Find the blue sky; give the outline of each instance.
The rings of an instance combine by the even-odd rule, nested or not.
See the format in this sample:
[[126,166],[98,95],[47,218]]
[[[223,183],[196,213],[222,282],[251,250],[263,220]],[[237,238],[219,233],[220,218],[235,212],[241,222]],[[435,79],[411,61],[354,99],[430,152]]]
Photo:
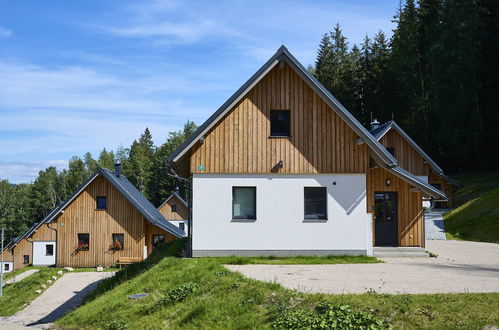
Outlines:
[[52,165],[62,169],[72,155],[81,156],[89,150],[96,158],[102,148],[115,149],[120,145],[127,146],[149,126],[156,144],[162,144],[170,131],[180,129],[187,119],[200,124],[213,112],[271,56],[282,43],[306,66],[313,63],[321,36],[339,22],[351,45],[360,42],[366,33],[372,36],[381,29],[390,37],[393,27],[392,18],[399,0],[385,1],[217,1],[49,1],[0,1],[0,177],[14,183],[31,182],[40,170]]

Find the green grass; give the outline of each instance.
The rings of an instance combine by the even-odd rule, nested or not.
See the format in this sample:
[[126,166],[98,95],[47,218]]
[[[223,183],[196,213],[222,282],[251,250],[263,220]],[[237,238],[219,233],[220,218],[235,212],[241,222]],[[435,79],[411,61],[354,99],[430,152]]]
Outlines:
[[362,255],[356,256],[350,256],[344,255],[336,256],[330,255],[332,256],[305,256],[283,257],[267,256],[269,257],[244,257],[238,256],[222,257],[204,258],[207,259],[212,259],[217,262],[223,264],[241,265],[250,264],[273,264],[282,265],[305,264],[341,264],[364,263],[378,263],[383,261],[372,257]]
[[456,203],[459,207],[444,215],[446,235],[448,239],[467,240],[499,243],[499,172],[479,175],[463,175],[456,178],[465,185],[456,192],[455,197]]
[[[177,255],[183,246],[184,240],[163,247],[144,262],[135,264],[118,273],[116,277],[105,280],[89,298],[85,304],[56,322],[58,328],[115,329],[197,328],[208,329],[253,329],[270,328],[279,317],[293,311],[312,310],[322,301],[340,305],[349,304],[356,312],[368,312],[397,328],[431,328],[435,329],[464,328],[481,328],[486,325],[499,325],[499,293],[479,294],[393,295],[371,293],[358,295],[342,295],[308,294],[286,289],[275,283],[262,282],[246,278],[239,274],[225,269],[221,262],[223,258],[206,258],[184,259],[162,256]],[[149,297],[139,300],[128,299],[128,295],[142,292],[150,293]]]
[[3,274],[4,278],[3,276],[4,281],[8,280],[28,270],[39,268],[37,267],[30,266],[26,266],[17,270],[6,273]]
[[[61,269],[57,268],[48,267],[46,268],[42,268],[37,272],[18,282],[6,285],[3,289],[3,295],[0,299],[0,315],[5,316],[13,315],[24,307],[28,303],[34,299],[39,295],[34,291],[41,288],[41,285],[44,284]],[[29,267],[25,267],[24,269]]]

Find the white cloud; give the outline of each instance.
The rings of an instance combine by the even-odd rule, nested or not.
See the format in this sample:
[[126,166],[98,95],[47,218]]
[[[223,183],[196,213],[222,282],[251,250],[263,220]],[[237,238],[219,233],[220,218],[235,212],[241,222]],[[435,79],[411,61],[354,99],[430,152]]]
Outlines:
[[1,26],[0,27],[0,38],[7,38],[11,36],[13,32],[8,29]]
[[0,179],[8,179],[10,183],[26,183],[33,182],[36,178],[38,176],[38,172],[50,166],[54,166],[61,170],[67,167],[69,161],[63,160],[49,160],[45,161],[17,162],[6,162],[0,161]]

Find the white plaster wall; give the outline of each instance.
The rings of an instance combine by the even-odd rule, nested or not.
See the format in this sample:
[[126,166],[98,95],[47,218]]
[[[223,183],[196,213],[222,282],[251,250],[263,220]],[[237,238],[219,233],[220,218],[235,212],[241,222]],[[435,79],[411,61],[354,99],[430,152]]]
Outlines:
[[180,228],[180,223],[184,223],[185,227],[186,228],[184,230],[187,235],[188,231],[188,220],[168,220],[170,223],[179,228]]
[[[13,271],[13,262],[1,262],[0,260],[0,268],[1,266],[4,270],[3,272],[6,273]],[[5,269],[4,265],[9,265],[8,270],[5,270]]]
[[[35,266],[44,266],[55,265],[55,257],[57,249],[56,248],[56,242],[54,241],[34,241],[33,244],[33,258],[32,258],[34,267]],[[46,250],[45,246],[48,245],[54,245],[54,252],[52,256],[46,256]]]
[[[364,174],[318,175],[258,175],[194,174],[193,179],[193,250],[362,250],[367,251],[371,248],[370,237],[370,217],[366,212],[366,178]],[[257,220],[232,220],[232,186],[257,186],[256,206]],[[328,191],[328,220],[304,220],[304,187],[313,187],[324,186]]]

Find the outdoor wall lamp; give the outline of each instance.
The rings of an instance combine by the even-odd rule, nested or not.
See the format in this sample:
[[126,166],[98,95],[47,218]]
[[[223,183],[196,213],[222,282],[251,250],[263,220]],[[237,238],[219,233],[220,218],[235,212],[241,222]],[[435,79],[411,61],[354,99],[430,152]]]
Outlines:
[[386,185],[388,188],[391,184],[391,183],[390,179],[386,179]]
[[283,167],[283,162],[281,159],[277,164],[276,166],[277,168],[282,169]]

